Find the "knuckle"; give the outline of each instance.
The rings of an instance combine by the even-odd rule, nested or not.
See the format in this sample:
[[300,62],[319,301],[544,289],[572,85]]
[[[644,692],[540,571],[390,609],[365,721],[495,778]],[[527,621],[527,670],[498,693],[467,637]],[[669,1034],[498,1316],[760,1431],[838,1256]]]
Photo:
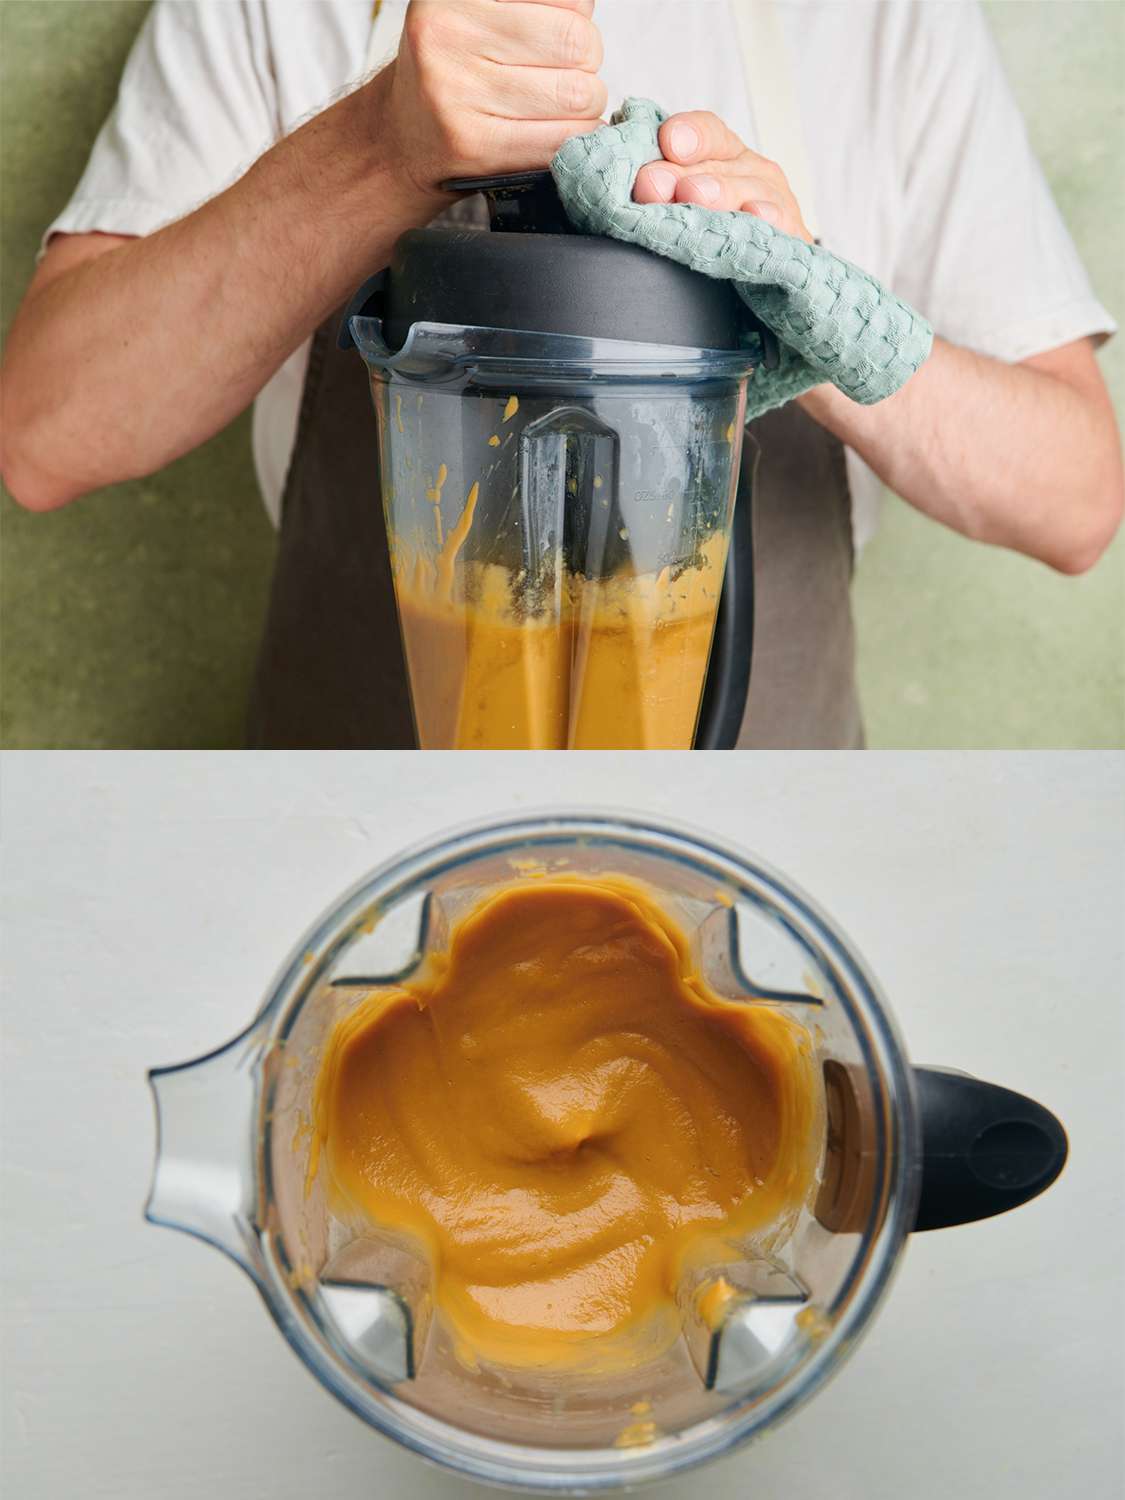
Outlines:
[[403,28],[405,37],[415,55],[428,50],[433,40],[436,30],[440,30],[440,19],[434,6],[413,4],[407,10]]
[[581,118],[591,109],[594,99],[596,79],[582,71],[568,70],[558,74],[556,91],[557,97],[556,102],[560,118],[571,119]]
[[560,21],[557,42],[558,57],[561,64],[568,68],[578,68],[595,65],[596,30],[590,21],[577,12],[560,12]]
[[683,117],[697,129],[703,149],[710,150],[722,142],[725,128],[718,116],[713,111],[692,111]]
[[447,22],[439,15],[429,13],[437,7],[423,7],[420,16],[414,23],[408,38],[408,45],[420,77],[446,71],[451,45]]
[[464,49],[467,34],[459,6],[439,4],[427,0],[427,3],[414,3],[409,6],[403,26],[403,31],[415,56],[433,63],[435,59],[447,58]]
[[600,69],[604,61],[604,46],[599,29],[591,22],[587,20],[587,43],[585,65],[588,69],[595,70]]

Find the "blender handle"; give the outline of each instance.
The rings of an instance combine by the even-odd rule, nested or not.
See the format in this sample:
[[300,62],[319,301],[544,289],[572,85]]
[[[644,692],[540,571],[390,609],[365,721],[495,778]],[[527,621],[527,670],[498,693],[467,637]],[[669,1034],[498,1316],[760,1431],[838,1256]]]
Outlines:
[[749,496],[740,496],[733,511],[731,536],[694,748],[704,750],[735,749],[743,721],[749,689],[753,643],[754,603],[753,518]]
[[921,1130],[921,1193],[914,1230],[929,1230],[986,1218],[1023,1204],[1046,1189],[1060,1175],[1068,1154],[1067,1136],[1059,1120],[1040,1103],[1010,1090],[955,1071],[917,1066],[913,1070]]

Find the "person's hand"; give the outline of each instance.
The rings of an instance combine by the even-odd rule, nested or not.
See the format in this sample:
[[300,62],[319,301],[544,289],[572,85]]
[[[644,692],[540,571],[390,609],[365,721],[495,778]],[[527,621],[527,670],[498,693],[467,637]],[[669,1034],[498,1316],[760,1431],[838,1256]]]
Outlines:
[[714,114],[702,110],[673,115],[661,125],[657,138],[663,157],[641,168],[634,183],[633,200],[642,204],[679,202],[700,205],[711,209],[744,211],[756,215],[783,232],[811,241],[812,237],[804,223],[799,206],[779,165],[745,147],[738,137]]
[[397,59],[372,85],[388,88],[375,130],[387,132],[400,169],[423,193],[434,194],[443,179],[498,174],[545,167],[561,144],[571,136],[597,128],[606,102],[606,88],[597,75],[604,54],[599,33],[591,18],[595,0],[413,0],[407,11]]

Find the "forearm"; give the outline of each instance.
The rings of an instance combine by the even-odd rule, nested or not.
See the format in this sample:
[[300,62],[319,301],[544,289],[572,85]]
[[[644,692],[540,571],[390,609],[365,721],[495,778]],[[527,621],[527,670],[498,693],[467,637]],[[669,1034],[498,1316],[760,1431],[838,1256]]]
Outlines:
[[9,337],[4,372],[5,473],[17,497],[39,509],[51,508],[99,486],[152,471],[211,436],[243,409],[282,362],[364,277],[388,259],[390,248],[404,229],[428,219],[442,203],[393,173],[379,139],[380,78],[319,115],[265,154],[239,181],[195,212],[149,237],[130,241],[63,272],[27,297]]
[[1034,362],[1010,366],[937,339],[931,358],[896,395],[870,408],[854,404],[832,386],[818,387],[799,400],[811,416],[855,450],[896,493],[927,515],[974,539],[1017,550],[1070,574],[1086,570],[1103,551],[1119,523],[1122,501],[1121,458],[1112,411],[1092,359],[1093,379],[1063,379]]

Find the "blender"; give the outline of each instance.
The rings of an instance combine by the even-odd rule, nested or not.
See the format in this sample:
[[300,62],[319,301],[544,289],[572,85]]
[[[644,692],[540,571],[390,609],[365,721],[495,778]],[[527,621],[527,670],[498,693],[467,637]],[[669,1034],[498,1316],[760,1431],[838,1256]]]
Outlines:
[[572,230],[547,172],[445,183],[446,189],[486,195],[492,230],[430,227],[402,235],[388,268],[359,289],[344,319],[339,343],[357,349],[368,366],[378,429],[383,504],[417,737],[420,748],[733,748],[747,698],[752,614],[749,504],[742,504],[732,547],[748,375],[777,348],[728,283],[705,278],[646,250]]
[[[292,949],[257,1016],[240,1036],[197,1061],[151,1071],[160,1143],[146,1217],[215,1244],[247,1272],[289,1344],[321,1383],[366,1422],[422,1456],[465,1476],[523,1489],[561,1493],[606,1491],[669,1476],[734,1450],[811,1397],[851,1351],[882,1301],[908,1234],[994,1215],[1024,1202],[1050,1185],[1065,1163],[1067,1137],[1048,1110],[1017,1093],[950,1071],[912,1067],[872,974],[845,933],[786,878],[757,859],[688,830],[626,814],[542,814],[478,825],[392,858],[342,897]],[[683,1331],[675,1345],[636,1367],[599,1374],[500,1368],[461,1360],[434,1305],[430,1265],[399,1236],[336,1218],[312,1157],[312,1094],[327,1037],[374,989],[400,983],[447,943],[455,923],[491,892],[545,875],[620,876],[641,884],[690,938],[693,969],[724,1000],[779,1011],[807,1034],[820,1094],[814,1178],[801,1210],[779,1239],[741,1242],[719,1268],[693,1264],[677,1292]],[[721,1271],[724,1296],[709,1297]]]

